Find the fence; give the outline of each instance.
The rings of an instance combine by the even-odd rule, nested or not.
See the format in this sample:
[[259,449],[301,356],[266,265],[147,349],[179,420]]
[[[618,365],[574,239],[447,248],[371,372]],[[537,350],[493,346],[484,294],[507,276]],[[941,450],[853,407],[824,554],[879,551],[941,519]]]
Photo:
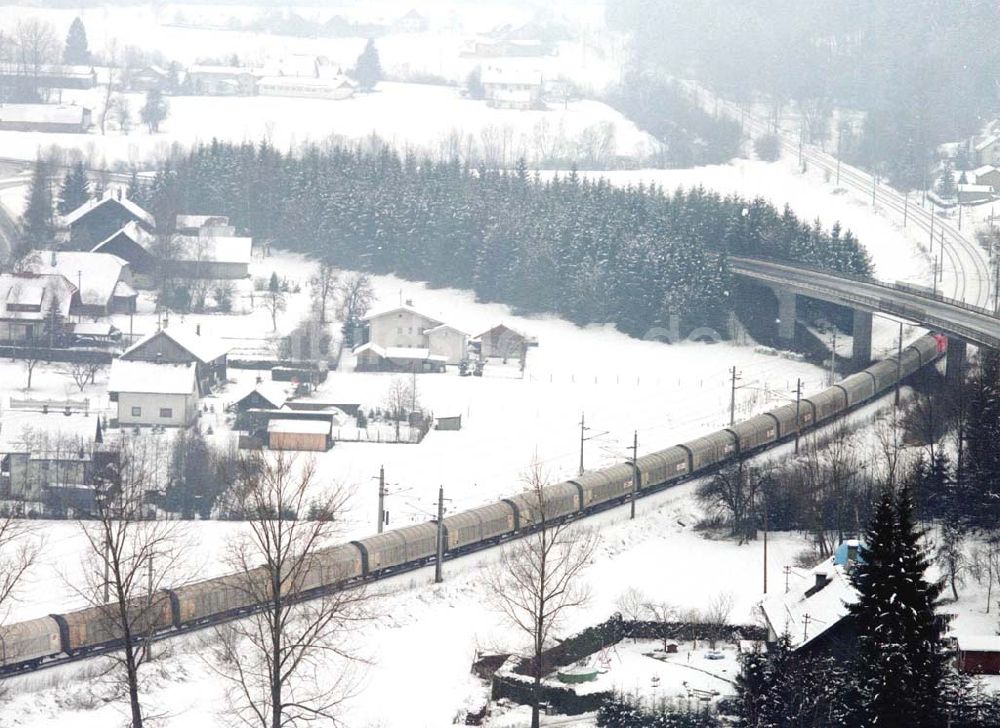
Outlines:
[[89,413],[90,409],[90,401],[88,397],[82,400],[55,400],[33,399],[20,399],[10,398],[10,409],[19,410],[40,411],[44,413],[51,411],[62,411],[68,413],[76,412]]

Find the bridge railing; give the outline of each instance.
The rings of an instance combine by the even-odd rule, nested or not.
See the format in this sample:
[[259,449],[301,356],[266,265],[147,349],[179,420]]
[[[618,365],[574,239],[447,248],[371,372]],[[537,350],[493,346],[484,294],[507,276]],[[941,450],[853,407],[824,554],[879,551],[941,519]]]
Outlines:
[[852,280],[886,289],[932,299],[936,301],[995,319],[1000,319],[995,311],[959,300],[950,298],[919,286],[898,282],[888,282],[857,274],[838,271],[814,265],[794,261],[763,257],[752,257],[730,256],[731,265],[738,265],[740,261],[768,263],[798,268],[820,274]]

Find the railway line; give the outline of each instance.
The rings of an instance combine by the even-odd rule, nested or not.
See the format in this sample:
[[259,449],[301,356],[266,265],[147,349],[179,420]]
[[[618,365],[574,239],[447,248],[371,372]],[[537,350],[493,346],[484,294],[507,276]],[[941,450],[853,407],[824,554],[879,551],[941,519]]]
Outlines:
[[[853,166],[838,161],[836,157],[810,144],[802,143],[801,148],[802,159],[809,164],[830,174],[831,178],[839,178],[839,183],[861,195],[872,196],[874,207],[889,211],[898,222],[913,225],[927,234],[927,250],[936,257],[938,250],[943,258],[942,269],[951,271],[950,297],[983,308],[988,307],[993,294],[989,262],[977,242],[966,237],[946,218],[937,215],[932,205],[930,211],[886,185],[880,185],[873,176]],[[772,132],[771,124],[738,104],[715,95],[703,87],[687,84],[700,94],[705,95],[726,114],[741,121],[752,137]],[[778,137],[783,154],[798,155],[800,151],[799,140],[779,129]]]

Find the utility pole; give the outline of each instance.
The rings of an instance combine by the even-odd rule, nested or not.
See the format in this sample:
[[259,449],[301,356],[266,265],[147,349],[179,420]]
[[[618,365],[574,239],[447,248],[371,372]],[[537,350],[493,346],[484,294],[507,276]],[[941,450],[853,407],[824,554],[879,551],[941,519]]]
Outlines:
[[958,229],[961,230],[962,228],[962,216],[963,206],[960,201],[958,205],[959,210],[958,221]]
[[841,152],[841,148],[843,132],[843,128],[841,126],[838,130],[837,160],[836,171],[836,185],[839,186],[840,180]]
[[638,469],[636,464],[638,439],[637,438],[637,430],[635,430],[633,440],[633,456],[632,460],[633,470],[633,486],[630,501],[630,519],[635,519],[635,504],[640,484],[639,482]]
[[790,566],[786,565],[783,569],[785,577],[785,593],[787,594],[790,588],[789,583],[791,570]]
[[938,258],[934,256],[933,263],[933,293],[935,297],[937,296],[938,272]]
[[104,579],[103,600],[105,605],[109,604],[110,600],[110,555],[111,547],[110,536],[106,535],[104,543]]
[[586,427],[585,426],[585,417],[584,413],[581,413],[580,428],[580,447],[579,462],[578,475],[582,476],[584,473],[584,448]]
[[829,384],[833,385],[836,380],[836,367],[837,345],[837,333],[836,328],[832,328],[831,362],[830,367],[830,375]]
[[735,406],[736,384],[741,378],[735,366],[730,368],[731,380],[731,390],[730,413],[730,417],[729,426],[732,427],[735,423]]
[[799,453],[800,420],[800,411],[801,401],[802,383],[801,378],[797,379],[796,392],[796,422],[794,448],[795,455]]
[[378,499],[378,521],[377,532],[382,534],[385,520],[384,503],[385,489],[384,466],[380,466],[380,469],[378,478],[379,482]]
[[897,373],[895,391],[895,406],[898,407],[900,403],[900,391],[901,385],[900,381],[901,375],[901,362],[902,348],[903,326],[903,322],[899,321],[899,332],[897,346]]
[[908,218],[908,191],[906,191],[904,195],[904,219],[903,224],[904,228],[906,227]]
[[808,625],[811,620],[811,616],[807,613],[803,615],[803,641],[808,640]]
[[765,596],[767,593],[767,559],[768,537],[768,526],[766,500],[762,492],[763,524],[764,525],[763,546],[763,592]]
[[443,581],[442,570],[442,565],[444,548],[443,525],[444,504],[443,485],[439,487],[437,521],[437,551],[435,571],[435,583],[440,583]]
[[934,231],[934,227],[935,211],[932,204],[930,219],[930,249],[933,254]]
[[876,192],[878,180],[877,173],[873,173],[872,201],[873,209],[876,203]]
[[147,596],[151,603],[152,600],[154,579],[153,581],[153,570],[154,554],[150,553],[147,565],[147,573],[148,585]]

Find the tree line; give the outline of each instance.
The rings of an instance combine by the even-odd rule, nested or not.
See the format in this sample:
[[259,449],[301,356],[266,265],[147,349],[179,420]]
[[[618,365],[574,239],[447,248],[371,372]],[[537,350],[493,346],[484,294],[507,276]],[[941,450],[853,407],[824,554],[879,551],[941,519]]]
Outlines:
[[828,232],[816,221],[812,226],[760,199],[748,200],[696,188],[671,192],[643,183],[623,188],[571,172],[543,177],[520,161],[512,172],[466,166],[457,161],[437,162],[395,152],[383,144],[312,146],[297,154],[284,154],[268,144],[233,144],[216,141],[165,161],[148,187],[139,185],[134,194],[159,220],[165,234],[177,213],[227,213],[236,226],[259,239],[348,268],[380,274],[392,273],[434,285],[473,289],[480,300],[504,302],[521,311],[556,313],[577,323],[608,322],[637,337],[657,326],[667,326],[673,314],[686,326],[721,326],[730,308],[726,254],[765,255],[863,275],[871,270],[868,257],[854,236],[836,225]]

